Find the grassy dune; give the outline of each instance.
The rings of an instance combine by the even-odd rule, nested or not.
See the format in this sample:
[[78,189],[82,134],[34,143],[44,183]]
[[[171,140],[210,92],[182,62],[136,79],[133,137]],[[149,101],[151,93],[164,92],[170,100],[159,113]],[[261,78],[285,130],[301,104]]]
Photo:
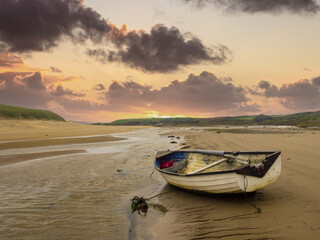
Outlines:
[[65,121],[62,117],[50,111],[45,110],[31,109],[13,106],[6,105],[0,104],[0,118],[5,119],[21,119],[34,120],[32,119],[41,120],[48,120],[61,121]]
[[96,125],[131,126],[204,126],[227,125],[286,125],[304,127],[320,126],[320,111],[315,112],[308,112],[285,115],[259,115],[247,116],[227,117],[205,118],[153,118],[131,119],[123,119],[114,121],[110,123],[96,123]]

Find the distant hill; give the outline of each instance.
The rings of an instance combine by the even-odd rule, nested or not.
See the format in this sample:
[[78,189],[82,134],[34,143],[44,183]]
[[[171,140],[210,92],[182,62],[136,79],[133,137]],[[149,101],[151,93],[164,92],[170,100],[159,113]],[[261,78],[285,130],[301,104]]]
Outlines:
[[205,118],[153,118],[131,119],[123,119],[114,121],[110,123],[95,123],[95,125],[110,125],[137,126],[141,125],[142,126],[205,126],[228,125],[286,125],[303,127],[320,126],[320,111],[315,112],[308,112],[285,115],[259,115],[245,116],[227,117]]
[[35,119],[40,120],[48,120],[61,121],[65,121],[62,117],[57,114],[50,111],[45,110],[31,109],[19,107],[0,104],[0,119],[26,119],[31,120]]

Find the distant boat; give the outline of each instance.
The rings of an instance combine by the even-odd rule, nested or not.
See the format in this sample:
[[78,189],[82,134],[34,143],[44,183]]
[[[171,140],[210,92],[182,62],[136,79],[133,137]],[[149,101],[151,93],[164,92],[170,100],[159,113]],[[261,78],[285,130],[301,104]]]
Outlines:
[[281,151],[259,151],[237,152],[230,152],[203,150],[197,150],[195,151],[172,151],[158,152],[154,163],[155,167],[166,181],[170,184],[184,189],[209,193],[230,193],[253,192],[266,186],[273,182],[279,177],[281,170]]

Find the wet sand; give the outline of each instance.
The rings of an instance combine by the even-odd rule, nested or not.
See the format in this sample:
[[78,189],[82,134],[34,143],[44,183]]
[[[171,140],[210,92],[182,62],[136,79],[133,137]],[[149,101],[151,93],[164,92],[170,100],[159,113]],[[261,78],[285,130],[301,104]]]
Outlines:
[[66,155],[80,153],[84,153],[87,151],[83,150],[68,150],[66,151],[55,151],[36,153],[32,153],[16,154],[4,155],[0,155],[0,166],[17,163],[19,162],[36,159],[39,158],[44,158],[62,155]]
[[[66,144],[61,142],[57,145],[40,144],[26,145],[24,149],[15,144],[16,148],[7,148],[0,151],[0,158],[3,162],[0,167],[0,239],[125,239],[138,237],[136,215],[130,212],[130,199],[139,193],[152,194],[160,192],[165,184],[161,179],[149,177],[153,169],[152,162],[154,153],[160,150],[167,149],[173,145],[178,148],[179,144],[170,144],[170,139],[159,135],[163,130],[152,128],[123,128],[131,131],[111,135],[119,141],[93,142],[79,142],[74,138],[75,142]],[[151,221],[156,221],[161,214],[156,211]],[[91,138],[93,133],[90,128],[89,137],[82,136],[81,139]],[[36,141],[40,139],[34,138],[26,141],[22,139],[20,142]],[[19,142],[11,137],[10,142]],[[2,143],[9,142],[1,139]],[[87,128],[81,124],[81,128]],[[71,139],[68,137],[60,139]]]
[[0,142],[0,150],[15,149],[20,148],[41,147],[59,145],[73,144],[82,143],[82,144],[87,143],[105,142],[122,140],[125,138],[118,138],[111,136],[90,136],[86,137],[77,137],[61,138],[39,139],[35,139],[24,141],[18,141]]
[[[44,146],[30,146],[26,148],[13,148],[0,151],[0,157],[14,159],[25,158],[29,161],[15,162],[0,166],[0,239],[7,239],[302,239],[320,239],[320,203],[319,181],[320,131],[306,130],[271,130],[271,132],[259,132],[265,130],[239,132],[209,131],[204,128],[148,128],[113,134],[112,137],[123,139],[118,141],[80,143]],[[154,155],[157,151],[178,149],[182,147],[189,149],[242,150],[270,150],[277,149],[282,151],[282,173],[276,182],[260,190],[253,196],[238,195],[234,196],[201,195],[180,190],[167,184],[156,171],[152,176]],[[151,205],[146,216],[131,213],[130,201],[135,195],[147,197],[158,196],[148,201]],[[161,204],[167,211],[152,207],[152,204]],[[180,137],[168,138],[167,134]],[[64,152],[64,156],[53,153]]]

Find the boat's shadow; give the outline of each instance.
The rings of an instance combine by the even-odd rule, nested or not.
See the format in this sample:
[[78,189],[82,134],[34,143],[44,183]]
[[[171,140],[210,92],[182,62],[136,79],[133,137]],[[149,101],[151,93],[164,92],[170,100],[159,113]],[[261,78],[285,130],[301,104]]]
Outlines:
[[255,200],[261,200],[262,194],[263,196],[262,191],[254,192],[247,192],[232,194],[212,194],[204,192],[190,190],[179,188],[169,184],[166,184],[163,188],[161,192],[163,194],[171,193],[171,197],[174,197],[178,199],[181,197],[184,198],[190,198],[202,200],[207,199],[219,201],[220,200],[233,202],[234,201],[238,203],[243,201],[244,202]]
[[225,214],[229,214],[233,216],[235,214],[246,216],[252,214],[259,214],[263,211],[260,206],[263,201],[265,204],[265,195],[263,190],[258,191],[249,193],[229,194],[212,194],[200,192],[191,191],[182,189],[171,185],[167,183],[163,188],[161,192],[163,196],[161,203],[165,206],[170,206],[167,211],[173,211],[177,213],[187,211],[191,211],[195,210],[199,213],[204,213],[208,214],[222,211],[224,215]]

